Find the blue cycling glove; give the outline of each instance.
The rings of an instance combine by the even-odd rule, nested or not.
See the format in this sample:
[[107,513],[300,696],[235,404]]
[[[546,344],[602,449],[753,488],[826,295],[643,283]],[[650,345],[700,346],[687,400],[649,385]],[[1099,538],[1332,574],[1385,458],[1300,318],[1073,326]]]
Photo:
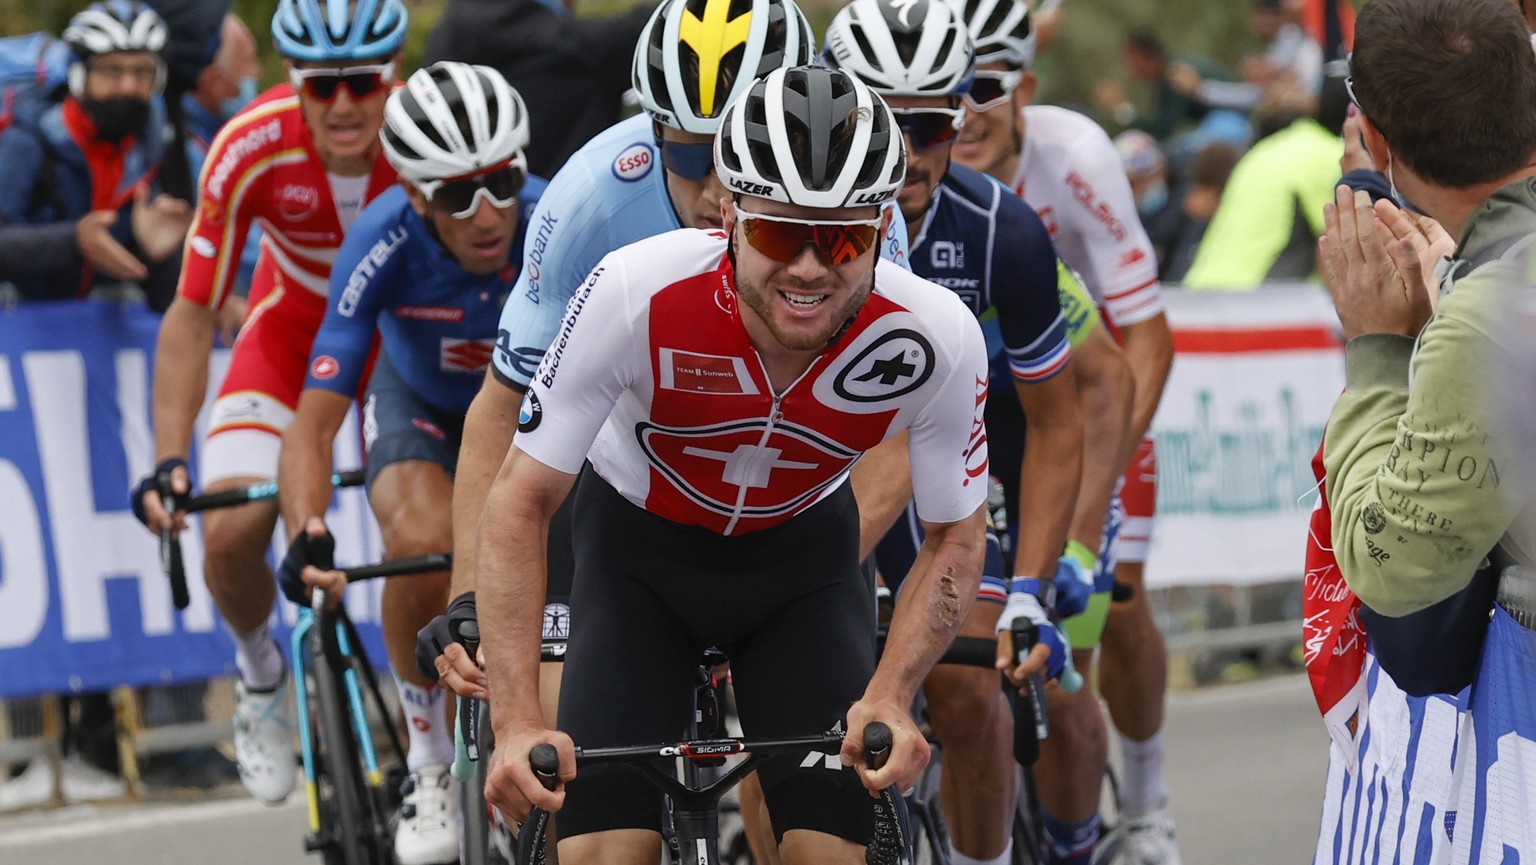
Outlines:
[[177,467],[186,470],[190,479],[190,470],[185,460],[179,457],[168,457],[157,464],[151,474],[142,479],[130,492],[130,502],[133,514],[143,525],[148,526],[148,517],[142,500],[147,493],[160,491],[159,479],[163,476],[168,478]]
[[285,597],[295,604],[309,605],[310,587],[303,582],[301,575],[306,566],[312,565],[323,570],[331,570],[334,566],[335,539],[327,529],[324,535],[315,538],[301,531],[292,541],[276,575],[280,587]]
[[1038,632],[1037,645],[1046,645],[1050,651],[1045,670],[1048,678],[1058,679],[1063,689],[1073,693],[1081,687],[1082,679],[1072,668],[1070,658],[1071,647],[1068,638],[1056,625],[1037,594],[1046,586],[1040,579],[1017,577],[1011,583],[1008,599],[996,628],[999,633],[1009,630],[1013,621],[1022,616],[1036,626]]

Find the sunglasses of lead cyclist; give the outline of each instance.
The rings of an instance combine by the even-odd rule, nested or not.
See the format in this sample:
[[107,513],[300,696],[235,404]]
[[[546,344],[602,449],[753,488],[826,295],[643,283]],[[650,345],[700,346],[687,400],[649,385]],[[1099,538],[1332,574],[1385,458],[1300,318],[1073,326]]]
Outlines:
[[766,215],[747,210],[737,204],[735,208],[743,237],[751,247],[771,260],[786,264],[796,260],[807,245],[812,246],[822,261],[831,267],[851,263],[877,245],[882,220],[880,216],[865,220],[815,220]]
[[964,122],[964,111],[959,108],[913,108],[891,109],[898,126],[917,151],[926,151],[951,142],[958,136]]
[[493,207],[504,210],[515,206],[527,178],[522,155],[518,154],[511,159],[472,173],[444,179],[419,181],[415,184],[433,209],[461,220],[473,217],[482,199],[491,203]]
[[294,89],[313,99],[328,103],[334,100],[340,89],[344,86],[355,100],[365,99],[385,89],[393,83],[395,75],[394,63],[385,63],[342,67],[290,68],[289,73],[290,83]]

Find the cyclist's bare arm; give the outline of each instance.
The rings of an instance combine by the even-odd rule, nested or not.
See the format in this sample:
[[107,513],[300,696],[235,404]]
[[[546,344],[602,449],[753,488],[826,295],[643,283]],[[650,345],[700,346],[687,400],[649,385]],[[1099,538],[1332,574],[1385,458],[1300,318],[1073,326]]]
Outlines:
[[1018,516],[1009,515],[1020,526],[1017,550],[1014,557],[1014,574],[1048,579],[1054,576],[1066,541],[1081,480],[1084,430],[1079,408],[1077,388],[1072,373],[1075,357],[1063,373],[1042,381],[1014,385],[1025,414],[1027,432],[1021,470]]
[[554,811],[562,805],[564,793],[546,791],[528,767],[528,755],[534,745],[550,741],[561,751],[562,779],[574,777],[574,755],[569,737],[547,730],[539,701],[539,651],[548,572],[547,539],[551,520],[577,478],[547,466],[512,446],[487,494],[480,533],[476,582],[477,608],[482,627],[482,650],[490,680],[491,707],[497,746],[493,754],[486,791],[488,801],[517,818],[525,815],[530,804]]
[[[217,323],[215,311],[178,295],[172,302],[165,315],[157,338],[152,404],[156,462],[173,457],[185,458],[189,451],[195,420],[202,406],[207,386],[209,358],[213,345]],[[150,492],[145,494],[145,506],[151,530],[156,531],[168,525],[169,519],[157,494]]]
[[[985,504],[957,523],[923,523],[925,538],[898,597],[886,644],[875,672],[861,699],[850,708],[847,717],[848,738],[842,753],[845,765],[857,765],[867,787],[879,789],[896,783],[901,790],[911,786],[927,760],[928,746],[911,722],[909,711],[916,690],[936,661],[951,644],[973,603],[979,586],[985,550]],[[892,753],[884,768],[873,773],[858,762],[862,754],[862,731],[868,722],[881,720],[893,729]]]
[[475,589],[477,541],[488,492],[499,468],[506,458],[515,434],[518,414],[524,391],[505,384],[487,367],[485,378],[466,414],[454,482],[452,509],[454,545],[454,562],[450,599]]
[[1174,350],[1172,334],[1165,313],[1160,312],[1151,318],[1121,327],[1121,332],[1125,354],[1135,380],[1135,395],[1128,447],[1120,463],[1122,469],[1128,465],[1135,449],[1146,434],[1156,412],[1172,365]]
[[861,562],[867,558],[905,510],[912,497],[911,467],[908,461],[908,432],[903,432],[865,453],[852,470],[850,480],[858,507],[860,524],[859,554]]
[[289,537],[296,535],[311,515],[323,519],[331,500],[332,449],[335,437],[343,424],[352,402],[347,396],[312,386],[302,390],[294,418],[283,435],[278,470],[279,507]]
[[1077,384],[1084,432],[1082,481],[1073,515],[1070,537],[1083,543],[1097,551],[1114,488],[1129,457],[1127,449],[1140,440],[1129,435],[1135,392],[1135,380],[1122,350],[1102,327],[1097,327],[1073,352],[1072,364]]

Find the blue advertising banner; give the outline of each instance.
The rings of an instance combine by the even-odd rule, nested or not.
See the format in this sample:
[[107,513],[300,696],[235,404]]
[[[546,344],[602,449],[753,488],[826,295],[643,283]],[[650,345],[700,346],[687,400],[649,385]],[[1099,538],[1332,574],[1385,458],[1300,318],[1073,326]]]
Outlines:
[[[202,579],[202,544],[195,525],[182,537],[192,604],[183,612],[173,608],[169,583],[160,567],[156,540],[133,518],[128,501],[129,487],[152,469],[154,453],[150,424],[151,375],[159,318],[142,307],[84,301],[23,305],[0,313],[0,698],[190,681],[234,674],[233,649]],[[327,518],[338,541],[337,560],[342,566],[378,560],[379,536],[361,490],[338,493]],[[381,584],[375,581],[350,588],[347,603],[374,658],[384,660],[375,623]],[[361,445],[353,417],[338,437],[336,460],[341,469],[361,465]],[[281,638],[297,614],[292,606],[281,601],[273,617]],[[210,371],[210,393],[216,389],[229,358],[220,350]],[[196,484],[198,459],[195,448],[190,461]],[[200,441],[205,418],[200,417],[194,441]]]

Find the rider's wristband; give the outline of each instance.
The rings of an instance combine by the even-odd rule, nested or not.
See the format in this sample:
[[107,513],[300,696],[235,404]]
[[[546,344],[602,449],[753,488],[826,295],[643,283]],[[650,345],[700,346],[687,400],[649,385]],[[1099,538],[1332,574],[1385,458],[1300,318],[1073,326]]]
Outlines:
[[1046,610],[1054,610],[1057,592],[1054,581],[1041,579],[1033,577],[1022,577],[1016,576],[1010,581],[1009,594],[1026,594],[1038,599]]
[[1079,541],[1070,538],[1065,545],[1064,555],[1076,561],[1082,568],[1084,573],[1091,577],[1095,572],[1099,562],[1097,554],[1086,545]]

